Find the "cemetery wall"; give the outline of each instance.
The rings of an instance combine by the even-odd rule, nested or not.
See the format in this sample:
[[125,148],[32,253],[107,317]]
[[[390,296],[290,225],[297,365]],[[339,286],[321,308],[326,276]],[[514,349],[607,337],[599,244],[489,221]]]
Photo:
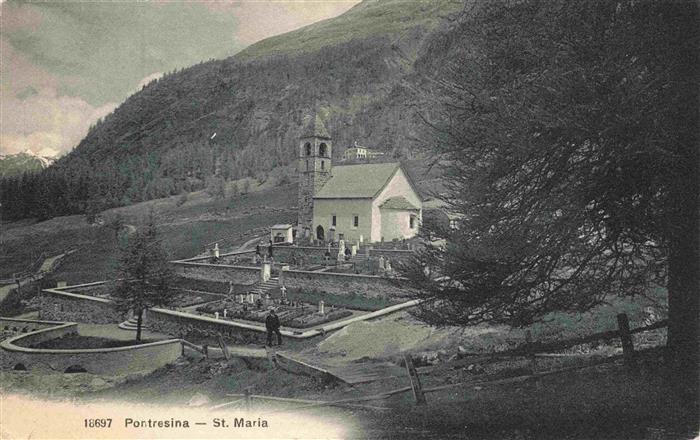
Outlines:
[[[405,289],[399,287],[389,278],[379,276],[355,274],[346,274],[292,270],[282,272],[276,269],[274,274],[280,276],[285,287],[290,288],[301,288],[305,290],[316,290],[339,295],[358,295],[368,297],[396,297],[405,296]],[[260,281],[260,267],[250,267],[184,262],[173,262],[178,275],[194,279],[224,281],[231,281],[238,284],[252,284]]]
[[[286,263],[291,263],[293,255],[299,256],[316,257],[323,258],[328,250],[328,247],[306,246],[273,246],[273,256],[276,261],[280,261]],[[335,259],[338,253],[338,247],[331,247],[330,253],[332,258]],[[267,252],[267,248],[265,248],[265,252]]]
[[376,248],[370,248],[369,251],[369,256],[379,258],[381,255],[393,262],[402,261],[407,259],[411,257],[415,252],[408,250],[388,249]]
[[212,345],[218,344],[217,340],[219,333],[225,338],[238,344],[255,343],[261,343],[265,341],[266,335],[261,328],[239,322],[225,321],[218,320],[204,316],[198,316],[166,309],[154,308],[147,311],[147,323],[150,329],[159,332],[178,336],[184,339],[208,339]]
[[77,324],[69,323],[14,337],[0,342],[0,366],[4,369],[11,369],[20,364],[28,370],[43,370],[63,372],[70,367],[79,367],[92,374],[111,376],[140,373],[147,373],[175,361],[182,353],[181,341],[175,339],[133,346],[99,349],[38,349],[26,347],[26,345],[37,344],[41,342],[77,332]]
[[40,299],[40,318],[49,320],[77,322],[100,324],[119,323],[125,320],[126,316],[118,311],[115,305],[111,300],[54,289],[44,289]]
[[185,277],[194,279],[209,280],[225,282],[231,281],[238,284],[253,284],[260,280],[260,268],[217,264],[177,261],[172,263],[176,274]]
[[342,274],[326,272],[315,272],[291,270],[289,271],[283,271],[281,276],[285,287],[290,288],[299,288],[310,291],[315,289],[316,290],[338,295],[357,295],[367,297],[399,297],[405,295],[406,290],[395,285],[391,279],[384,277],[367,275],[347,274]]
[[[276,261],[281,261],[287,263],[291,261],[293,255],[312,257],[324,257],[328,247],[304,246],[274,246],[273,254]],[[400,249],[376,248],[371,245],[365,245],[358,249],[358,253],[363,254],[367,254],[371,257],[377,258],[381,256],[389,259],[393,262],[402,261],[410,257],[414,252],[410,250]],[[338,247],[331,247],[330,253],[333,260],[337,257]],[[349,247],[352,243],[348,242],[345,247]]]
[[[255,254],[255,250],[247,250],[243,251],[237,251],[225,253],[220,253],[219,257],[222,258],[230,257],[243,256],[250,254],[251,256]],[[213,255],[206,255],[208,256],[197,257],[180,260],[178,261],[185,262],[200,262],[205,263],[212,259]]]
[[24,333],[46,328],[53,327],[57,325],[63,324],[63,322],[57,321],[47,321],[23,319],[16,318],[0,317],[0,330],[18,332],[22,332]]

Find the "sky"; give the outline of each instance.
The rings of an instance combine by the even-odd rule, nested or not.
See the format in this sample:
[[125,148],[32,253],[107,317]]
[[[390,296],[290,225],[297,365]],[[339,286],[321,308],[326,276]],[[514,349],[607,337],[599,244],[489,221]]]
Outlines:
[[224,58],[259,40],[339,15],[357,4],[359,0],[265,0],[95,1],[32,1],[0,0],[0,140],[0,154],[12,154],[27,150],[46,156],[61,155],[71,150],[85,135],[90,125],[116,108],[125,98],[164,73],[213,58]]

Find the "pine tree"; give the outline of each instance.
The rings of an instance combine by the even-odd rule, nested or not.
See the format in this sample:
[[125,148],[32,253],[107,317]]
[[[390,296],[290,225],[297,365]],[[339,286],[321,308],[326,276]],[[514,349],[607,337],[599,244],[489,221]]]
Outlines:
[[150,307],[169,305],[175,298],[175,294],[169,287],[169,281],[172,275],[166,254],[158,238],[154,216],[151,212],[145,225],[137,230],[130,236],[121,250],[119,273],[119,280],[116,285],[114,296],[118,309],[123,313],[133,312],[137,319],[137,327],[136,340],[140,342],[143,317],[143,312]]
[[502,1],[489,3],[459,24],[463,41],[450,42],[455,49],[438,81],[443,101],[443,117],[433,119],[436,149],[448,175],[445,201],[460,220],[460,229],[423,230],[447,241],[445,246],[429,246],[403,271],[425,300],[422,312],[425,320],[442,324],[506,323],[519,326],[542,320],[550,311],[583,312],[615,295],[640,296],[659,286],[668,288],[668,329],[667,352],[672,375],[681,389],[697,390],[699,249],[698,220],[698,5],[694,2],[619,1],[552,2],[547,0]]

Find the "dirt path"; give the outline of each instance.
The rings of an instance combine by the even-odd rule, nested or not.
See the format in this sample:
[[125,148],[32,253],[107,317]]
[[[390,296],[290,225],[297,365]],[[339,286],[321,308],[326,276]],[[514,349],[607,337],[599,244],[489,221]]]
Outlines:
[[[27,278],[20,280],[20,288],[30,283],[30,282],[39,280],[52,271],[57,263],[66,256],[74,252],[73,250],[68,252],[53,256],[45,259],[36,273]],[[0,301],[4,300],[9,293],[17,287],[17,283],[15,283],[0,287]]]

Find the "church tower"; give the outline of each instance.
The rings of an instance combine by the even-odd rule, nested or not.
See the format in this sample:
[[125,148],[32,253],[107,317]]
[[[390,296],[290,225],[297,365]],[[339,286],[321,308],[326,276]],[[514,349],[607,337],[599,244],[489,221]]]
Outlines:
[[298,224],[297,237],[302,238],[310,237],[313,233],[313,197],[331,177],[332,161],[332,147],[331,138],[318,114],[306,118],[299,144],[298,167],[299,174],[298,217]]

